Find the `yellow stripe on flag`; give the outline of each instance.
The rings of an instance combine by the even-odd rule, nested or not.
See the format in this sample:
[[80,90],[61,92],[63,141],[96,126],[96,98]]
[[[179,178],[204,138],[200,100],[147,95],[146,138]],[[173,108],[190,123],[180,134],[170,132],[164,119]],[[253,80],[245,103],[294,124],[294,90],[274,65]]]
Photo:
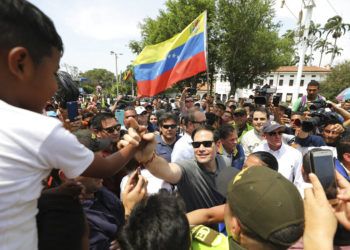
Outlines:
[[164,60],[169,52],[170,51],[184,44],[192,37],[205,31],[205,12],[204,12],[200,15],[189,25],[180,33],[169,39],[163,42],[153,45],[146,46],[133,63],[133,65],[152,63]]

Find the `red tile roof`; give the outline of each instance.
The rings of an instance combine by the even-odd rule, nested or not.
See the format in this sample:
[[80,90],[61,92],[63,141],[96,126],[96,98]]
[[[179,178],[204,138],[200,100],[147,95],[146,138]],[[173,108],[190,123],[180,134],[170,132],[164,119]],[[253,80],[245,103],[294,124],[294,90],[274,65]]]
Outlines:
[[[314,66],[304,66],[303,68],[303,72],[327,72],[325,73],[331,72],[331,70],[326,68]],[[282,66],[276,70],[272,72],[297,72],[298,68],[297,66]]]

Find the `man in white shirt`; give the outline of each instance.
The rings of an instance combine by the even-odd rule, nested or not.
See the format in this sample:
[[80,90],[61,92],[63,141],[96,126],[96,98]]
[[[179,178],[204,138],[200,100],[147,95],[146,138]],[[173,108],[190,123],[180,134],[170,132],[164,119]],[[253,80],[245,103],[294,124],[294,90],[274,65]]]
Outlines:
[[185,116],[185,121],[186,131],[184,135],[175,143],[174,148],[171,155],[171,162],[176,162],[182,160],[194,159],[194,151],[192,145],[192,140],[191,136],[193,131],[198,127],[202,125],[205,125],[206,119],[206,117],[204,113],[196,110],[192,111],[192,109],[186,118]]
[[250,130],[244,134],[241,140],[241,144],[243,147],[245,154],[246,158],[249,154],[253,152],[255,148],[261,144],[264,140],[262,129],[264,124],[269,120],[269,116],[268,111],[264,108],[257,108],[253,113],[252,124],[254,128],[254,129]]
[[303,182],[301,170],[302,164],[302,155],[299,151],[288,145],[282,142],[282,135],[285,127],[277,123],[273,122],[264,124],[263,131],[263,136],[267,140],[254,149],[255,152],[260,151],[265,151],[270,153],[275,156],[278,162],[279,166],[278,172],[295,184],[297,186],[301,185]]

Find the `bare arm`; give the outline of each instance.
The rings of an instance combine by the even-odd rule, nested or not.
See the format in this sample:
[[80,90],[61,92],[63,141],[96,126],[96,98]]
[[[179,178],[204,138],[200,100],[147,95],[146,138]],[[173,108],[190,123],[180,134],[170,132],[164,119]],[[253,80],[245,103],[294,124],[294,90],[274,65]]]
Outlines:
[[136,147],[132,146],[133,145],[128,145],[128,146],[113,154],[105,158],[104,158],[98,154],[95,154],[94,160],[86,170],[82,174],[82,176],[91,177],[102,178],[111,176],[115,174],[121,170],[131,159],[134,155],[136,151]]
[[217,223],[224,221],[224,208],[225,204],[213,207],[204,209],[198,209],[193,211],[186,214],[190,225],[210,224]]
[[153,160],[151,160],[147,165],[146,163],[146,168],[155,176],[168,182],[172,184],[175,184],[179,182],[181,178],[182,174],[181,167],[174,163],[169,163],[163,158],[156,155],[155,155]]

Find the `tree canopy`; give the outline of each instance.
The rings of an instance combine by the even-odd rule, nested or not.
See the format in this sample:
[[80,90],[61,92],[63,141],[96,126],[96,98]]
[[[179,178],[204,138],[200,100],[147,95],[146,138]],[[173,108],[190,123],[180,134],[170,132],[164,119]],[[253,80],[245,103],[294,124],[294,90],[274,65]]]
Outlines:
[[94,68],[96,69],[89,70],[83,73],[81,73],[81,77],[84,77],[88,79],[88,82],[92,84],[93,85],[100,85],[103,87],[110,87],[115,81],[115,77],[113,73],[105,69],[98,69]]
[[343,63],[339,64],[333,68],[330,74],[328,74],[324,82],[322,82],[321,86],[320,93],[326,97],[327,99],[334,100],[335,98],[341,91],[350,86],[350,61],[346,61]]
[[201,13],[206,10],[208,15],[208,54],[210,82],[214,80],[215,75],[219,69],[227,76],[231,84],[231,90],[235,91],[236,87],[244,87],[258,79],[279,66],[291,63],[294,51],[291,45],[295,42],[289,37],[278,38],[278,25],[273,23],[274,12],[272,6],[274,0],[241,0],[237,1],[227,0],[167,0],[165,10],[160,10],[158,17],[154,19],[148,18],[141,23],[141,41],[130,41],[129,46],[134,53],[139,53],[144,46],[161,42],[170,38],[181,31]]

